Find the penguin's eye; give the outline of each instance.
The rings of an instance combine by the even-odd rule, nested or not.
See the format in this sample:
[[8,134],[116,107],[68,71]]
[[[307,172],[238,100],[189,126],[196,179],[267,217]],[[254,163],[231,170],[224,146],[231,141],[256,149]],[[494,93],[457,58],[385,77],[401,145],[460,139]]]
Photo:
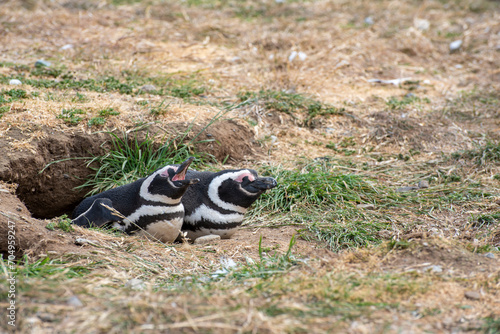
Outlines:
[[161,176],[166,177],[173,177],[175,174],[177,170],[177,167],[173,166],[168,168],[160,174]]

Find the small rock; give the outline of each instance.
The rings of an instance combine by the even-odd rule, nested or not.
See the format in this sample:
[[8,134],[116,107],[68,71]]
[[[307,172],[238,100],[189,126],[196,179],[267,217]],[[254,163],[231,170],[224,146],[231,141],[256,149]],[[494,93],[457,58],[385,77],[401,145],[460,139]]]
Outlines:
[[368,79],[367,82],[374,83],[388,84],[392,84],[396,86],[398,86],[404,83],[404,82],[412,80],[412,78],[405,78],[386,80],[380,79],[374,78],[376,79]]
[[271,145],[275,145],[278,139],[277,136],[273,135],[270,136],[271,141]]
[[23,83],[20,80],[16,79],[12,79],[9,81],[9,85],[20,85]]
[[55,316],[53,314],[49,313],[37,313],[37,316],[41,321],[46,322],[52,322],[56,320]]
[[495,259],[495,254],[494,254],[490,252],[489,252],[484,255],[484,256],[491,259]]
[[409,192],[415,190],[416,190],[419,188],[415,186],[408,186],[406,187],[401,187],[396,189],[396,192]]
[[149,84],[142,86],[140,89],[145,92],[149,92],[156,91],[157,89],[157,87],[153,85]]
[[298,52],[296,51],[292,51],[292,52],[289,57],[288,60],[291,62],[295,59],[298,54]]
[[414,20],[414,24],[415,28],[419,30],[424,31],[428,30],[430,27],[430,23],[428,20],[424,19],[415,18]]
[[429,182],[426,180],[421,180],[420,182],[419,180],[418,187],[418,188],[422,189],[429,188]]
[[302,52],[298,52],[298,56],[299,60],[304,61],[307,57],[306,53]]
[[50,62],[43,60],[37,60],[35,64],[35,67],[50,67],[52,64]]
[[358,203],[357,208],[363,209],[374,210],[375,208],[376,207],[372,204],[359,204]]
[[374,21],[372,17],[370,16],[368,17],[366,17],[364,21],[365,24],[369,25],[373,25],[374,23]]
[[460,49],[463,43],[463,41],[461,40],[458,40],[451,42],[449,46],[450,50],[450,52],[454,52]]
[[433,265],[431,266],[425,267],[424,271],[431,271],[433,273],[441,273],[443,271],[442,266],[437,265]]
[[36,317],[29,317],[25,320],[28,325],[32,327],[39,325],[41,322],[40,318]]
[[343,67],[346,66],[350,65],[350,63],[346,60],[342,60],[340,61],[335,65],[334,69],[338,69]]
[[125,283],[125,287],[134,290],[144,290],[146,287],[146,285],[142,280],[133,278]]
[[196,239],[195,238],[194,244],[199,245],[217,241],[221,239],[222,238],[218,235],[216,235],[210,234],[212,235],[208,235],[200,237]]
[[76,238],[75,240],[75,244],[78,245],[82,246],[86,244],[89,244],[95,246],[97,245],[97,242],[92,240],[90,240],[83,238]]
[[73,295],[67,300],[67,304],[71,306],[78,307],[82,307],[83,305],[83,304],[79,299],[77,296]]
[[465,297],[472,300],[479,300],[481,296],[480,295],[478,292],[472,291],[466,291],[464,294]]
[[67,44],[63,46],[59,49],[61,50],[65,50],[72,49],[74,46],[71,44]]

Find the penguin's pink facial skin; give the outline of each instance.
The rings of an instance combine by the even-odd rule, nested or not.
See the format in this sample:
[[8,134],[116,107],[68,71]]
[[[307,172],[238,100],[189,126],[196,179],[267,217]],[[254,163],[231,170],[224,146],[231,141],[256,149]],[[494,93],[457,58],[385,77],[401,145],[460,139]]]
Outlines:
[[252,182],[255,180],[255,176],[252,174],[248,172],[245,172],[241,174],[234,180],[237,182],[242,183],[245,177],[248,177],[248,180]]
[[166,170],[161,173],[160,175],[164,177],[170,177],[172,175],[176,176],[175,174],[178,168],[179,167],[173,166],[169,166]]
[[246,191],[255,194],[259,194],[269,189],[274,188],[277,184],[276,180],[272,178],[268,177],[259,177],[255,171],[251,171],[245,170],[234,179],[234,181],[238,182],[240,187]]

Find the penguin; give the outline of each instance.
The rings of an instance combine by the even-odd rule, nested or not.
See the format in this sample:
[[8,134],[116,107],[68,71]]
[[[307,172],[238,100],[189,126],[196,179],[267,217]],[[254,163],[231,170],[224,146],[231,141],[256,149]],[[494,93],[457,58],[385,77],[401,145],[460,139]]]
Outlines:
[[259,177],[256,171],[251,169],[240,169],[238,170],[225,170],[217,172],[203,172],[192,170],[187,171],[187,177],[199,179],[198,183],[188,188],[181,201],[184,206],[185,214],[182,230],[191,241],[199,237],[210,234],[215,234],[224,239],[230,238],[242,223],[245,214],[250,206],[267,190],[277,186],[276,179],[269,177]]
[[199,179],[192,177],[185,178],[189,166],[194,159],[192,156],[180,165],[168,165],[157,170],[147,177],[84,199],[75,209],[72,216],[74,224],[86,227],[103,225],[109,223],[114,227],[128,233],[134,233],[144,234],[164,242],[173,242],[179,234],[183,223],[184,209],[181,198],[190,186],[197,183]]
[[88,209],[77,217],[72,220],[73,224],[86,227],[100,227],[108,223],[119,221],[123,218],[123,216],[111,210],[112,206],[112,201],[108,198],[96,198],[92,203]]

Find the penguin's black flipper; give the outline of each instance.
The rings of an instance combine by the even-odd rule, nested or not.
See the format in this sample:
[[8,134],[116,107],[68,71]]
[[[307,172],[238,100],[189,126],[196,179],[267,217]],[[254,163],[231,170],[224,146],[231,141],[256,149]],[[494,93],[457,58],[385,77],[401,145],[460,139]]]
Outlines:
[[113,209],[113,204],[111,200],[107,198],[97,198],[92,204],[89,209],[84,212],[74,219],[72,220],[73,224],[84,227],[100,227],[107,223],[118,221],[122,221],[123,215],[121,218],[119,212]]

